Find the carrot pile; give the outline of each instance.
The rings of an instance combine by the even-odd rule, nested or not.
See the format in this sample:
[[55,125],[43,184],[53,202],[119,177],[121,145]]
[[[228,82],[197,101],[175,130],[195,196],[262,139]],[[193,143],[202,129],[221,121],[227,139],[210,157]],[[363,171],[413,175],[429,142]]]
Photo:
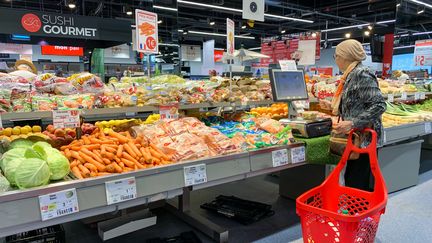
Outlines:
[[66,146],[61,146],[61,151],[69,160],[72,173],[79,179],[125,172],[141,169],[151,168],[152,167],[172,163],[171,158],[166,155],[154,145],[149,143],[141,137],[133,138],[129,132],[120,132],[110,131],[106,134],[102,131],[96,131],[91,135],[86,135]]

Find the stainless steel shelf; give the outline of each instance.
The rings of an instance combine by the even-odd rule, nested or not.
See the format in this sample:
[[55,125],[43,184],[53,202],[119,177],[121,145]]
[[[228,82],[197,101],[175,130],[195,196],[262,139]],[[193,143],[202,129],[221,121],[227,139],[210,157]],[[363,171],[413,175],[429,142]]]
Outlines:
[[[124,114],[128,113],[151,112],[159,111],[159,105],[153,105],[149,106],[119,107],[113,108],[85,109],[81,110],[81,112],[84,117],[88,116],[89,117],[109,115]],[[270,100],[266,100],[264,101],[251,101],[244,103],[238,102],[232,103],[228,102],[214,103],[207,103],[209,102],[194,104],[188,104],[180,105],[179,109],[183,110],[205,108],[220,107],[245,106],[252,106],[269,105],[274,102]],[[1,114],[1,119],[4,121],[25,120],[40,119],[52,119],[52,111],[35,111],[33,112],[23,112],[5,113]]]
[[[93,216],[159,200],[172,198],[181,194],[185,186],[184,175],[184,167],[199,164],[206,164],[208,182],[193,187],[197,189],[217,184],[230,182],[266,173],[282,170],[293,167],[302,165],[306,162],[292,164],[290,160],[287,165],[273,168],[272,157],[272,151],[279,149],[288,149],[288,155],[291,148],[302,146],[302,142],[290,145],[277,146],[260,150],[198,160],[189,161],[138,171],[101,177],[67,181],[55,183],[42,187],[23,190],[10,191],[0,195],[0,237],[47,226],[76,220],[87,217]],[[46,221],[42,221],[39,208],[38,196],[72,188],[76,188],[80,212]],[[137,193],[137,199],[132,200],[112,205],[107,205],[105,186],[105,182],[130,177],[136,177]]]
[[386,128],[384,130],[384,135],[383,133],[384,139],[384,145],[387,145],[407,140],[419,137],[426,135],[431,134],[431,127],[432,123],[430,122],[423,122],[419,123],[405,124],[403,125]]

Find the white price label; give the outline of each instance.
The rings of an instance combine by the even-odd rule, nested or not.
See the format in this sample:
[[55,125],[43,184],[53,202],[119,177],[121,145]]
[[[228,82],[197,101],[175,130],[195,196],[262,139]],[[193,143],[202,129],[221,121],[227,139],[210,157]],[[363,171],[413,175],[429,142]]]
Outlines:
[[415,100],[420,100],[420,93],[419,92],[415,92],[414,97]]
[[43,221],[79,212],[79,208],[76,190],[77,189],[73,188],[49,194],[39,196],[39,201],[41,216]]
[[387,101],[391,103],[394,102],[394,95],[392,94],[388,94],[387,97]]
[[206,164],[199,164],[197,165],[184,167],[184,172],[185,186],[190,186],[200,184],[207,182]]
[[384,131],[383,134],[383,143],[386,144],[387,140],[386,135],[386,131]]
[[426,96],[425,92],[421,92],[420,95],[420,99],[422,100],[426,99]]
[[53,124],[54,128],[75,128],[80,126],[80,111],[78,110],[60,110],[62,111],[57,110],[53,110],[52,112],[53,116]]
[[304,162],[306,159],[305,147],[303,146],[299,146],[301,147],[296,147],[291,149],[291,161],[293,164],[296,163]]
[[0,115],[0,131],[3,130],[3,126],[1,114]]
[[282,150],[278,150],[272,151],[272,157],[273,167],[283,166],[284,165],[288,164],[288,154],[287,149],[280,149]]
[[402,100],[407,100],[407,93],[406,92],[402,92],[401,97]]
[[135,199],[137,198],[137,194],[136,183],[135,177],[130,177],[128,178],[111,181],[105,182],[106,193],[107,203],[109,205],[121,202],[130,200]]
[[428,134],[432,133],[432,127],[430,122],[426,122],[425,125],[425,133]]

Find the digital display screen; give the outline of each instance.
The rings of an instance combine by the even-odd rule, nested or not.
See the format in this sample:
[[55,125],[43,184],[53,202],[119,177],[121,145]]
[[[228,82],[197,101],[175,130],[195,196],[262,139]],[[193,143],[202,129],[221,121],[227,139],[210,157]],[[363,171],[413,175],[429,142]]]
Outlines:
[[304,78],[303,70],[291,71],[287,71],[273,70],[273,74],[271,79],[272,83],[273,92],[275,101],[281,101],[298,100],[307,99],[308,97],[307,90]]

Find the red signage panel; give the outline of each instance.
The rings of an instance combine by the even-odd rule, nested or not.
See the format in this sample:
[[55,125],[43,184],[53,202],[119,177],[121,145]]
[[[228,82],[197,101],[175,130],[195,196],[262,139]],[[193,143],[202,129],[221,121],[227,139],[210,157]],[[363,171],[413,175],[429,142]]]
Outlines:
[[53,46],[48,45],[44,46],[41,46],[41,54],[44,55],[48,55],[67,56],[83,56],[84,52],[83,48],[81,47],[61,46]]

